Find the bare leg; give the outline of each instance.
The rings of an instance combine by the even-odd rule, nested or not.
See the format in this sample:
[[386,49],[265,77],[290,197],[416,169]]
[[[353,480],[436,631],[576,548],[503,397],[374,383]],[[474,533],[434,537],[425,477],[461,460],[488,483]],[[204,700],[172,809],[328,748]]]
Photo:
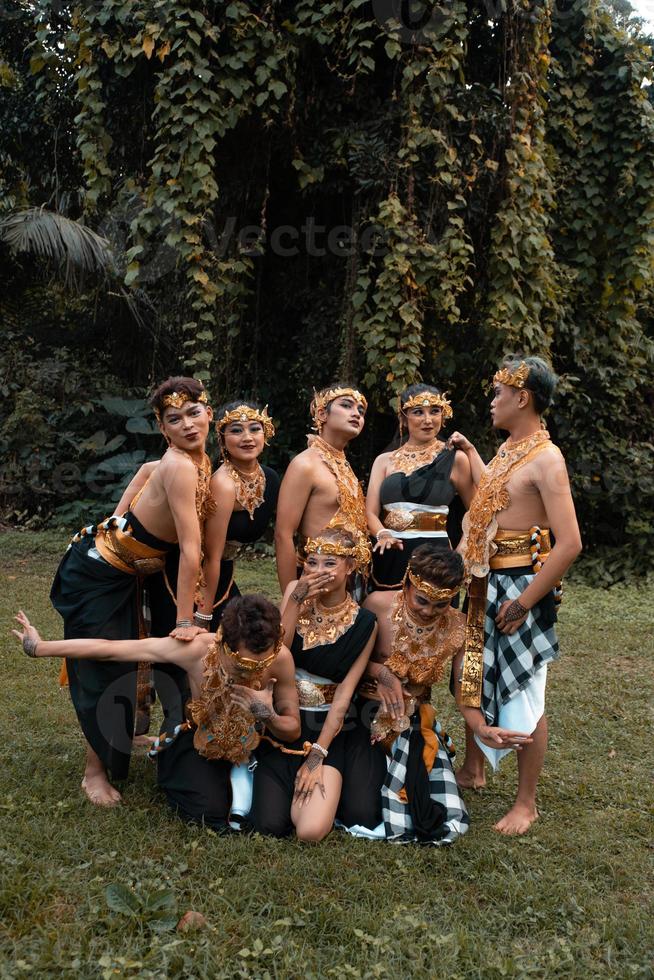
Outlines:
[[520,835],[525,833],[539,816],[536,806],[536,792],[538,779],[542,768],[547,745],[547,718],[543,714],[532,734],[533,742],[521,748],[518,754],[518,769],[519,773],[518,792],[514,805],[500,821],[495,825],[494,829],[507,835]]
[[89,801],[95,805],[109,807],[119,804],[122,800],[121,794],[110,783],[105,769],[100,759],[91,747],[87,745],[86,763],[84,775],[81,786]]
[[465,726],[466,752],[463,764],[456,772],[456,782],[460,788],[478,790],[486,786],[485,767],[485,757],[475,740],[471,729],[467,723]]
[[323,766],[322,777],[325,793],[324,799],[317,785],[314,789],[310,800],[301,807],[295,802],[291,808],[291,819],[296,829],[297,839],[304,841],[321,841],[329,834],[333,826],[342,786],[342,776],[333,766]]

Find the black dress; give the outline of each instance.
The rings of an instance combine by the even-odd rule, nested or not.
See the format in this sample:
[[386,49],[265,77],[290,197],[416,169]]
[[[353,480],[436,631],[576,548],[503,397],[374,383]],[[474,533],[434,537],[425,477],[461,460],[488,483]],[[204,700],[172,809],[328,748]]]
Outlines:
[[403,543],[403,550],[392,548],[386,549],[383,554],[374,553],[370,590],[400,588],[410,556],[419,545],[429,542],[443,548],[455,547],[461,536],[461,521],[464,511],[451,480],[451,474],[456,454],[455,449],[443,449],[430,463],[417,469],[409,475],[399,472],[392,473],[383,480],[380,489],[380,501],[383,517],[384,509],[399,504],[417,505],[421,508],[439,508],[440,512],[447,515],[447,532],[404,535],[399,533]]
[[[374,828],[381,821],[381,800],[379,791],[386,765],[383,751],[378,761],[383,768],[381,776],[370,762],[369,740],[370,704],[355,697],[351,705],[340,732],[332,741],[324,765],[337,769],[343,777],[343,787],[337,816],[345,825],[359,824]],[[304,760],[303,756],[286,754],[263,739],[256,751],[257,766],[254,773],[253,800],[249,820],[254,829],[261,833],[281,837],[290,835],[294,830],[290,815],[296,775]],[[333,643],[303,650],[302,637],[296,632],[291,648],[296,668],[338,684],[343,680],[371,637],[376,618],[369,610],[360,609],[352,626]],[[318,739],[329,710],[327,705],[322,709],[300,709],[301,735],[296,741],[284,746],[290,749],[302,749],[304,742],[313,742]]]
[[[71,545],[63,557],[52,585],[50,596],[53,606],[64,619],[64,638],[139,639],[139,576],[119,570],[92,551],[96,543],[94,535],[88,535]],[[86,739],[114,779],[125,779],[128,774],[134,728],[137,672],[138,663],[66,659],[69,689],[79,722]],[[128,510],[125,516],[127,527],[135,541],[145,545],[162,555],[177,546],[152,536]]]
[[[179,735],[172,744],[157,755],[157,779],[172,808],[183,820],[203,823],[215,829],[225,828],[231,803],[230,764],[223,760],[209,760],[199,754],[193,745],[193,731],[187,731]],[[228,525],[226,541],[241,544],[253,543],[263,535],[275,511],[280,481],[276,471],[264,466],[266,481],[263,501],[250,518],[246,511],[233,511]],[[184,708],[191,695],[185,671],[175,665],[157,665],[155,672],[155,686],[164,711],[164,719],[161,730],[169,733],[184,720]],[[175,626],[176,610],[162,574],[152,578],[150,594],[153,636],[166,636]],[[217,631],[226,602],[241,593],[233,580],[234,560],[223,559],[215,598],[224,597],[215,610],[210,631]],[[179,561],[179,548],[167,560],[166,575],[171,589],[176,590]]]

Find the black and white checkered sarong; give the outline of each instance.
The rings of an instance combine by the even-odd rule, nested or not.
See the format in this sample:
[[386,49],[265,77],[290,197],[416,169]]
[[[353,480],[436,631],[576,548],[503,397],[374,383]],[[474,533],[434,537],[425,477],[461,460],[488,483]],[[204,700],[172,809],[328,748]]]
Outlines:
[[544,664],[559,657],[559,647],[554,625],[555,618],[543,600],[530,610],[524,624],[514,634],[506,635],[497,630],[494,621],[503,602],[518,599],[533,579],[533,573],[513,575],[499,571],[491,571],[488,578],[485,632],[482,707],[489,724],[497,725],[500,707],[528,685],[536,670]]
[[[408,805],[399,800],[398,793],[405,786],[409,747],[409,730],[395,740],[386,778],[382,788],[382,815],[386,839],[398,842],[409,842],[417,839],[413,831],[413,824]],[[457,785],[449,754],[445,747],[442,737],[438,733],[439,749],[429,776],[431,798],[444,806],[447,814],[445,822],[448,832],[443,838],[432,842],[434,846],[450,844],[467,831],[469,826],[469,818]],[[412,727],[419,727],[420,721],[416,714],[412,720]]]

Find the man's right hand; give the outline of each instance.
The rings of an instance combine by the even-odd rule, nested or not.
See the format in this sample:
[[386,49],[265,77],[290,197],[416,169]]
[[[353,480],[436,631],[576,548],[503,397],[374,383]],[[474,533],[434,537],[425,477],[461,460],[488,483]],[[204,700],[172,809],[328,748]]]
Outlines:
[[451,449],[460,450],[467,453],[474,449],[473,445],[461,432],[456,431],[450,435],[450,436],[446,443],[446,448]]
[[482,725],[475,733],[480,740],[487,746],[494,749],[520,749],[524,746],[533,742],[533,738],[528,734],[508,730],[495,726]]
[[191,642],[198,634],[207,632],[208,631],[204,628],[193,625],[189,626],[176,626],[169,634],[170,637],[186,642]]

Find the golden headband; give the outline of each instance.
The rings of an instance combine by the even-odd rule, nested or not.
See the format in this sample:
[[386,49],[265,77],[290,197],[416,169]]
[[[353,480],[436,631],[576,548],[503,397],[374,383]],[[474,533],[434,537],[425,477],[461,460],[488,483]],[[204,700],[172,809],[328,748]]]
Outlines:
[[437,407],[441,408],[443,420],[452,418],[453,414],[450,401],[444,395],[426,391],[412,396],[401,406],[401,412],[407,412],[412,409],[420,408]]
[[496,373],[493,378],[493,385],[498,384],[503,384],[520,389],[524,389],[529,375],[529,367],[523,360],[513,372],[506,367],[503,368]]
[[362,405],[365,413],[368,406],[367,400],[363,394],[357,390],[349,387],[335,387],[327,390],[319,394],[314,391],[314,395],[310,407],[312,418],[316,421],[318,411],[322,409],[326,409],[329,404],[339,397],[347,397],[351,398],[358,404]]
[[165,408],[172,407],[180,409],[188,402],[195,403],[202,403],[206,405],[208,401],[207,391],[203,389],[196,398],[185,392],[173,392],[165,396],[161,399],[162,409],[154,408],[154,413],[158,421],[161,421],[161,417],[162,413]]
[[275,430],[273,422],[267,411],[267,405],[261,410],[243,404],[238,406],[234,409],[224,414],[221,419],[216,422],[216,430],[220,436],[225,427],[234,423],[239,423],[258,422],[262,425],[264,432],[264,437],[266,441],[275,435]]
[[458,595],[461,587],[460,585],[450,589],[443,588],[439,589],[408,569],[407,574],[412,585],[420,592],[424,593],[433,602],[441,602],[448,601]]
[[224,639],[222,627],[219,627],[216,637],[216,642],[220,643],[224,652],[240,669],[249,672],[262,672],[268,668],[274,661],[278,655],[281,649],[283,641],[283,636],[281,629],[271,654],[260,660],[252,658],[243,657],[237,652],[232,650]]
[[308,538],[304,546],[304,550],[307,555],[312,554],[323,554],[344,557],[356,557],[358,553],[357,547],[348,546],[334,540],[324,538],[319,536],[315,538]]

